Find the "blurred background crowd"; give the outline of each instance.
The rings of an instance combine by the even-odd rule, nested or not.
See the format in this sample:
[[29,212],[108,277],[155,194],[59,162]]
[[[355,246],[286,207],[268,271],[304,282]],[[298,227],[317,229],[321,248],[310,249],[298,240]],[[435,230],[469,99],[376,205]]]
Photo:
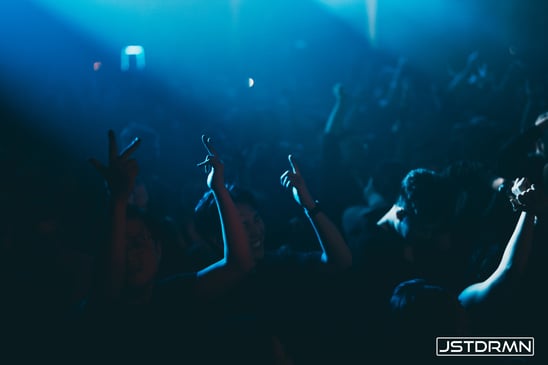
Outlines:
[[[315,0],[250,1],[246,0],[176,1],[137,0],[102,1],[4,0],[0,5],[0,148],[1,256],[15,247],[25,254],[1,268],[14,287],[29,285],[20,302],[45,297],[58,312],[70,313],[88,296],[98,242],[104,238],[109,189],[87,160],[92,157],[106,159],[106,130],[113,129],[122,147],[138,136],[142,141],[135,155],[140,168],[131,203],[169,221],[178,235],[164,252],[165,275],[177,272],[178,262],[194,268],[185,257],[190,246],[203,239],[196,227],[194,209],[208,188],[201,168],[196,166],[204,157],[201,135],[209,135],[223,158],[226,182],[252,191],[266,226],[264,244],[267,249],[281,249],[285,244],[302,253],[317,247],[302,237],[311,234],[300,208],[280,184],[280,176],[288,167],[287,155],[294,155],[313,195],[350,242],[357,219],[378,207],[387,208],[397,199],[401,181],[410,169],[424,168],[442,172],[460,162],[496,190],[502,182],[525,176],[542,186],[542,168],[531,173],[528,156],[539,149],[548,134],[539,130],[521,150],[514,142],[531,131],[539,115],[548,110],[547,23],[548,3],[540,0],[355,1]],[[491,241],[474,251],[471,280],[482,280],[495,268],[516,223],[509,207],[506,226],[488,226]],[[478,195],[468,219],[489,204],[491,198]],[[475,225],[472,235],[484,235]]]

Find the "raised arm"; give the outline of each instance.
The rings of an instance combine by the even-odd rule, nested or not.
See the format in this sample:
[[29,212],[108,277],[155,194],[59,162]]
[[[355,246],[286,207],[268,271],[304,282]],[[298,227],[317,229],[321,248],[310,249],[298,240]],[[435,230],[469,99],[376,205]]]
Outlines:
[[293,156],[289,155],[289,161],[291,169],[284,172],[280,178],[281,184],[287,189],[291,189],[295,200],[304,210],[314,230],[322,250],[322,261],[336,269],[346,269],[352,265],[352,255],[340,231],[327,215],[320,208],[317,201],[313,199],[304,180]]
[[536,189],[534,185],[530,186],[526,180],[522,178],[515,181],[512,191],[515,195],[513,202],[514,206],[522,210],[512,235],[506,246],[502,257],[497,268],[485,281],[471,285],[462,291],[459,298],[464,307],[468,308],[480,304],[484,303],[501,292],[504,292],[512,288],[521,277],[526,268],[529,261],[533,240],[535,221],[535,217],[545,212],[548,206],[548,202],[546,197],[542,191]]
[[337,83],[333,88],[333,92],[335,97],[335,103],[331,111],[324,130],[324,134],[329,135],[340,135],[343,129],[343,124],[345,115],[348,110],[348,98],[343,87],[341,83]]
[[104,166],[101,162],[92,158],[90,162],[105,180],[109,191],[109,211],[110,235],[106,245],[101,252],[97,268],[97,281],[95,289],[95,293],[100,301],[116,301],[120,298],[125,279],[126,267],[126,210],[130,194],[133,189],[138,172],[138,166],[136,160],[130,157],[140,144],[140,139],[135,139],[119,154],[114,132],[109,129],[108,136],[109,141],[108,156],[108,165]]
[[204,161],[197,166],[204,166],[208,171],[207,184],[214,195],[219,213],[224,246],[224,258],[198,272],[198,293],[203,297],[208,298],[220,295],[246,276],[254,268],[254,261],[246,233],[238,211],[225,185],[224,178],[224,166],[217,153],[213,147],[209,138],[202,136],[202,141],[208,153]]

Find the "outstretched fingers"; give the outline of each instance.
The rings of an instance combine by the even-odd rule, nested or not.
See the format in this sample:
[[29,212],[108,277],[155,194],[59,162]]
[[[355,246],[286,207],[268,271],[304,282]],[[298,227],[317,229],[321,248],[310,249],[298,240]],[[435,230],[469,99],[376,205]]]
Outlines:
[[206,174],[208,172],[207,167],[210,165],[211,161],[211,155],[206,155],[205,160],[201,162],[196,165],[198,167],[205,167],[206,171],[205,170]]
[[120,153],[119,158],[125,160],[129,158],[139,146],[141,142],[140,138],[137,137]]
[[295,157],[291,154],[287,156],[293,173],[300,175],[300,170],[297,164]]
[[216,151],[212,145],[212,141],[211,137],[207,137],[206,135],[202,135],[202,142],[207,151],[209,155],[216,156],[217,156],[217,152]]
[[206,173],[209,173],[210,167],[218,167],[221,163],[218,157],[217,151],[215,149],[212,144],[212,139],[206,135],[202,135],[202,142],[207,152],[208,153],[203,161],[197,164],[197,167],[204,167]]
[[118,147],[115,135],[113,130],[108,130],[108,163],[104,164],[94,158],[89,159],[90,164],[101,174],[108,186],[112,195],[125,200],[129,195],[134,186],[135,180],[139,170],[138,161],[130,157],[139,146],[141,142],[140,138],[136,138],[118,154]]
[[292,181],[290,177],[290,174],[293,174],[289,171],[286,171],[281,175],[280,180],[281,185],[285,188],[287,188],[291,187]]
[[513,185],[511,189],[511,191],[515,196],[519,195],[530,187],[530,183],[529,182],[526,178],[522,177],[523,178],[518,178],[514,180]]
[[92,166],[100,173],[103,178],[106,178],[106,175],[107,169],[101,162],[94,158],[90,158],[89,161]]
[[111,165],[115,162],[118,157],[118,149],[115,134],[114,132],[111,128],[108,132],[109,150],[108,148],[109,164]]

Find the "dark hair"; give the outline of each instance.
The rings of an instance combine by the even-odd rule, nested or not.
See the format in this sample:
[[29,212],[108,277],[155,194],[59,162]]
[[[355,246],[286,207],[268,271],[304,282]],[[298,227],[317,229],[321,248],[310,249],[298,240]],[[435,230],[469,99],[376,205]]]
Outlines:
[[389,318],[388,335],[391,343],[396,342],[399,352],[389,355],[398,360],[411,359],[418,360],[422,363],[427,363],[432,357],[434,339],[438,336],[455,336],[460,334],[462,322],[461,307],[457,297],[445,288],[431,284],[424,280],[415,278],[411,280],[404,281],[397,285],[392,294],[390,301],[391,316]]
[[414,325],[408,329],[416,331],[421,330],[428,330],[428,328],[441,330],[438,334],[446,334],[448,330],[450,335],[455,329],[455,325],[457,318],[458,299],[445,288],[435,285],[430,284],[423,279],[416,278],[399,283],[394,290],[390,302],[390,306],[395,320],[401,325],[407,326]]
[[408,213],[425,220],[438,223],[444,222],[447,223],[453,218],[456,206],[456,195],[455,190],[448,179],[440,174],[432,170],[423,168],[410,170],[401,182],[400,193],[397,202],[398,205],[405,209]]

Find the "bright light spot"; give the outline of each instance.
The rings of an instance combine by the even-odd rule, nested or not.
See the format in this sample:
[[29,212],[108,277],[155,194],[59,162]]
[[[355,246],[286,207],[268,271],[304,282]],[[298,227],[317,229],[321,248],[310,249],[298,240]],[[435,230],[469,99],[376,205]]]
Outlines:
[[251,78],[248,78],[248,87],[251,88],[253,87],[255,83],[253,78],[249,77]]
[[128,71],[134,67],[139,70],[145,69],[145,52],[143,47],[139,45],[128,45],[122,49],[121,56],[121,71]]
[[125,51],[124,51],[126,55],[139,55],[145,52],[142,46],[136,45],[130,45],[125,47]]
[[100,61],[97,61],[93,63],[93,70],[97,72],[101,68],[102,64]]
[[[326,7],[331,12],[342,19],[347,22],[361,34],[367,37],[372,44],[376,42],[377,18],[378,10],[378,6],[381,2],[377,0],[315,0],[319,3]],[[410,3],[414,4],[416,3],[411,1],[395,0],[390,1],[388,0],[383,2],[385,6],[391,3]]]

